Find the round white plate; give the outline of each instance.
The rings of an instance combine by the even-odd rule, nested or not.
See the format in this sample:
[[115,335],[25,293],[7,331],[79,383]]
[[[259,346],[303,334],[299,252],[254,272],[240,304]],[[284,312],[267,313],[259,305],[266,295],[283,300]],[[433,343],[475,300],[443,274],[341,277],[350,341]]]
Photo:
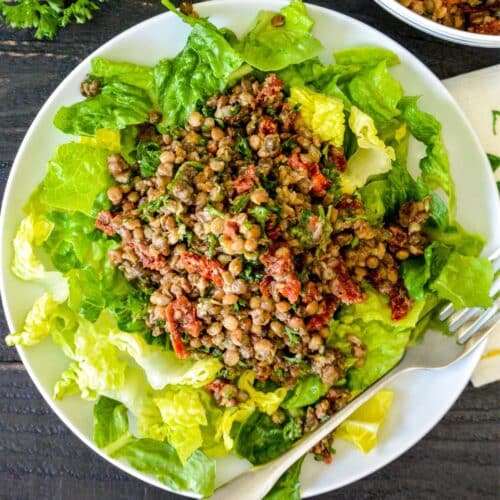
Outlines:
[[[484,154],[475,135],[453,99],[435,76],[404,48],[365,24],[324,8],[308,6],[309,12],[316,20],[315,33],[325,46],[324,56],[327,61],[333,50],[362,45],[385,46],[400,55],[402,64],[394,70],[409,95],[422,95],[421,104],[423,108],[433,112],[443,124],[445,141],[448,147],[458,195],[458,217],[467,229],[482,233],[489,240],[488,249],[500,243],[499,211],[495,185]],[[301,477],[304,496],[310,496],[341,487],[368,475],[394,459],[418,441],[440,420],[463,390],[480,356],[480,352],[445,372],[402,377],[393,387],[396,394],[387,422],[381,430],[379,444],[372,453],[364,455],[340,440],[336,442],[337,454],[331,467],[316,463],[309,456],[304,466]],[[1,292],[9,326],[13,332],[21,326],[26,313],[42,291],[35,286],[16,279],[9,270],[12,257],[12,241],[22,216],[21,208],[44,175],[46,162],[52,156],[57,145],[71,139],[53,128],[52,119],[57,109],[79,99],[79,85],[90,68],[90,57],[79,65],[61,84],[44,105],[27,133],[14,162],[4,197],[0,230],[2,239],[1,258],[2,263]],[[102,455],[92,442],[92,404],[75,396],[56,403],[51,397],[53,385],[68,362],[59,349],[48,340],[34,347],[18,350],[21,358],[35,384],[49,405],[73,432],[97,453]],[[93,54],[136,63],[154,64],[159,58],[173,56],[183,47],[189,29],[174,15],[165,13],[133,27],[104,45]],[[287,2],[264,0],[217,0],[196,5],[199,12],[220,26],[228,26],[238,34],[242,34],[259,9],[279,8]],[[217,463],[218,483],[244,469],[248,463],[232,458],[227,458]],[[103,457],[127,472],[162,489],[168,489],[152,477],[141,474],[125,464]],[[412,154],[412,164],[417,165],[419,150],[414,148]]]
[[374,0],[384,9],[402,21],[426,33],[445,40],[465,45],[489,48],[500,48],[500,36],[474,33],[449,27],[438,23],[430,19],[418,14],[402,5],[398,0]]

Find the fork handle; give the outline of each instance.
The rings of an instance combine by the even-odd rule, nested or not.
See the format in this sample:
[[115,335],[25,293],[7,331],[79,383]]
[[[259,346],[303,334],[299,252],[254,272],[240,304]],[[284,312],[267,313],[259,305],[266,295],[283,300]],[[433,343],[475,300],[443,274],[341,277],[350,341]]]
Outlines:
[[314,431],[299,440],[286,452],[276,459],[263,465],[254,467],[217,489],[212,497],[212,500],[226,500],[230,499],[245,500],[260,500],[267,494],[285,471],[304,455],[317,443],[328,435],[361,406],[370,399],[398,375],[409,368],[400,363],[367,389],[356,397],[347,405]]

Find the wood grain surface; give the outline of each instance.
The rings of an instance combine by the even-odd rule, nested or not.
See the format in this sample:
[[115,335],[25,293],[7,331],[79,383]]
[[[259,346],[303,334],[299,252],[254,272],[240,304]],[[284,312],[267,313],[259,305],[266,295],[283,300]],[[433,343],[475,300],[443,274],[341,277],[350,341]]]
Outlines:
[[[172,499],[179,497],[146,485],[117,470],[91,451],[72,434],[52,412],[38,393],[21,363],[15,350],[6,348],[1,334],[0,343],[0,499],[59,499],[63,500]],[[500,384],[479,389],[467,388],[447,415],[423,440],[397,460],[371,476],[338,491],[323,495],[317,499],[498,499],[500,490]],[[28,127],[42,105],[62,79],[86,56],[112,37],[138,22],[163,11],[159,1],[123,0],[109,0],[91,23],[66,28],[54,42],[34,41],[30,32],[15,31],[0,25],[0,187],[2,194],[17,149]],[[369,0],[315,0],[311,2],[346,13],[384,32],[410,50],[442,79],[499,63],[499,51],[466,47],[447,43],[423,34],[390,16]],[[0,313],[0,326],[2,334],[9,331],[4,316]]]

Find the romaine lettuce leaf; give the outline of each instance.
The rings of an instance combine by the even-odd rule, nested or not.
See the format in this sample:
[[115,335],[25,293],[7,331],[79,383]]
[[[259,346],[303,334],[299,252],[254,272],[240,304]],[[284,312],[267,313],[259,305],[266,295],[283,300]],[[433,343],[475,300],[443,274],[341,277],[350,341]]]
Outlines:
[[239,428],[236,438],[235,445],[235,450],[241,457],[245,458],[255,465],[265,463],[279,456],[288,449],[301,434],[300,426],[289,416],[284,424],[275,424],[269,415],[256,411],[249,416]]
[[98,129],[94,136],[82,136],[79,141],[84,144],[99,148],[107,149],[111,152],[119,152],[121,149],[121,135],[120,131],[116,130],[102,129]]
[[140,124],[147,121],[149,113],[154,107],[148,92],[143,89],[120,81],[114,80],[104,86],[98,95],[65,107],[61,107],[54,117],[54,125],[64,133],[82,136],[93,136],[100,129],[123,129],[130,125]]
[[214,492],[215,476],[215,462],[207,457],[200,450],[194,452],[184,465],[180,460],[174,448],[165,442],[152,439],[138,439],[130,434],[126,407],[122,403],[102,396],[94,408],[94,423],[93,432],[94,440],[98,446],[115,458],[124,458],[136,469],[147,474],[153,475],[170,487],[175,490],[193,492],[203,496],[209,496]]
[[305,457],[305,455],[292,465],[280,478],[268,494],[264,498],[264,500],[301,500],[300,489],[300,482],[299,478],[302,464]]
[[266,392],[259,391],[254,388],[255,375],[254,371],[246,370],[240,377],[238,381],[238,387],[249,394],[250,399],[259,410],[270,415],[274,413],[279,407],[282,402],[286,397],[287,391],[285,388],[279,388],[274,391]]
[[279,11],[285,21],[282,26],[274,26],[272,20],[277,14],[276,12],[264,11],[259,12],[252,28],[244,36],[236,47],[245,61],[252,66],[262,71],[276,71],[312,58],[316,57],[323,47],[319,40],[314,37],[311,32],[314,22],[308,15],[302,0],[291,0],[290,4]]
[[233,72],[242,66],[243,59],[225,38],[223,33],[205,19],[197,19],[189,18],[180,14],[170,1],[162,0],[165,6],[182,17],[185,22],[191,24],[193,28],[183,49],[174,59],[162,59],[153,69],[155,88],[163,118],[159,128],[164,131],[184,124],[191,113],[209,97],[224,90]]
[[154,475],[161,481],[174,490],[193,492],[207,498],[213,493],[215,485],[215,462],[207,457],[204,453],[198,450],[191,455],[185,464],[181,462],[174,448],[167,443],[149,439],[137,439],[128,443],[114,452],[113,457],[126,459],[130,465],[141,472]]
[[317,375],[312,375],[307,377],[300,379],[297,384],[289,393],[287,397],[281,406],[287,409],[299,408],[313,404],[328,392],[329,386],[323,383]]
[[292,87],[290,90],[290,96],[289,101],[291,105],[300,105],[300,113],[305,125],[319,135],[323,141],[330,141],[336,146],[340,146],[343,144],[345,128],[345,119],[343,111],[344,107],[342,101],[334,97],[328,97],[322,94],[303,88]]
[[402,111],[402,116],[415,138],[426,145],[426,155],[420,162],[421,177],[418,180],[418,185],[421,192],[422,196],[441,187],[448,197],[450,217],[454,217],[455,207],[455,189],[453,180],[451,176],[450,167],[447,153],[441,137],[441,124],[430,114],[420,110],[417,105],[418,97],[404,97],[399,101],[398,108]]
[[359,320],[367,323],[371,321],[376,321],[392,327],[395,327],[400,329],[413,328],[417,323],[426,301],[415,301],[408,314],[402,320],[394,321],[391,316],[391,309],[389,305],[389,300],[387,296],[377,292],[370,288],[365,289],[366,299],[361,303],[347,306],[342,309],[339,317],[342,322],[347,324]]
[[388,172],[392,166],[392,161],[395,160],[395,154],[393,148],[385,145],[383,141],[379,138],[372,118],[355,106],[352,105],[348,122],[351,130],[354,134],[356,138],[358,148],[355,152],[348,160],[346,170],[340,177],[342,190],[347,193],[352,193],[358,188],[364,186],[367,181],[370,177]]
[[403,90],[400,83],[391,75],[387,68],[387,62],[384,60],[375,66],[366,68],[354,76],[348,84],[348,88],[349,96],[354,105],[359,108],[373,119],[378,131],[382,133],[394,128],[399,124],[398,117],[402,114],[397,106],[403,95]]
[[445,229],[427,228],[428,233],[432,240],[441,242],[455,249],[459,253],[463,255],[476,257],[480,255],[484,247],[485,243],[484,238],[480,235],[467,232],[461,225],[456,222],[452,224],[448,225]]
[[92,215],[92,209],[97,196],[107,188],[111,181],[107,166],[107,151],[80,143],[69,143],[59,146],[54,157],[49,161],[47,173],[39,188],[39,198],[42,203],[49,207],[70,211],[73,210],[82,212],[88,215]]

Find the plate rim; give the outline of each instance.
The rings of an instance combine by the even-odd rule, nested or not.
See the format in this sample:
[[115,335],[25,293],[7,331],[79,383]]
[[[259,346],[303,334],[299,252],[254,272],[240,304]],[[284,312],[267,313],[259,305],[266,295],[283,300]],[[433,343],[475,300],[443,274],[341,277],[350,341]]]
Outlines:
[[[92,58],[98,56],[110,46],[129,36],[131,32],[142,29],[147,24],[162,17],[175,15],[167,11],[148,18],[128,28],[111,38],[92,52],[73,68],[70,72],[56,87],[41,107],[27,130],[15,155],[5,188],[0,211],[0,236],[4,235],[6,223],[6,208],[13,193],[14,174],[18,169],[24,152],[28,147],[31,137],[46,111],[63,90],[69,81],[82,67],[87,66]],[[138,471],[127,463],[112,458],[104,453],[71,422],[55,404],[51,396],[42,386],[26,357],[24,347],[15,347],[30,378],[45,401],[51,409],[66,426],[74,434],[87,446],[101,457],[124,472],[146,483],[172,493],[191,498],[199,498],[193,492],[173,490],[153,477]],[[381,31],[353,17],[330,8],[304,2],[307,8],[329,16],[335,16],[353,23],[362,29],[375,32],[384,39],[389,40],[397,45],[407,58],[407,64],[420,73],[425,73],[446,95],[461,118],[477,150],[482,152],[483,164],[487,162],[486,155],[482,149],[477,135],[464,113],[448,90],[437,76],[422,62],[400,43]],[[469,380],[470,373],[450,404],[439,412],[433,425],[414,435],[407,446],[396,452],[393,456],[365,469],[354,477],[340,482],[333,487],[310,487],[304,498],[310,497],[339,489],[365,478],[389,464],[409,450],[437,425],[446,414],[462,393]],[[10,267],[6,268],[2,265],[0,269],[0,293],[5,316],[10,331],[14,331],[14,322],[11,312],[7,306],[6,289],[6,274],[10,272]],[[208,0],[197,3],[197,7],[203,6],[216,7],[231,4],[238,5],[239,0]],[[277,8],[288,3],[286,0],[267,0],[271,8]],[[0,262],[4,262],[5,246],[0,244]],[[478,362],[482,352],[477,352],[476,357]],[[490,170],[490,182],[493,182],[493,175]]]

